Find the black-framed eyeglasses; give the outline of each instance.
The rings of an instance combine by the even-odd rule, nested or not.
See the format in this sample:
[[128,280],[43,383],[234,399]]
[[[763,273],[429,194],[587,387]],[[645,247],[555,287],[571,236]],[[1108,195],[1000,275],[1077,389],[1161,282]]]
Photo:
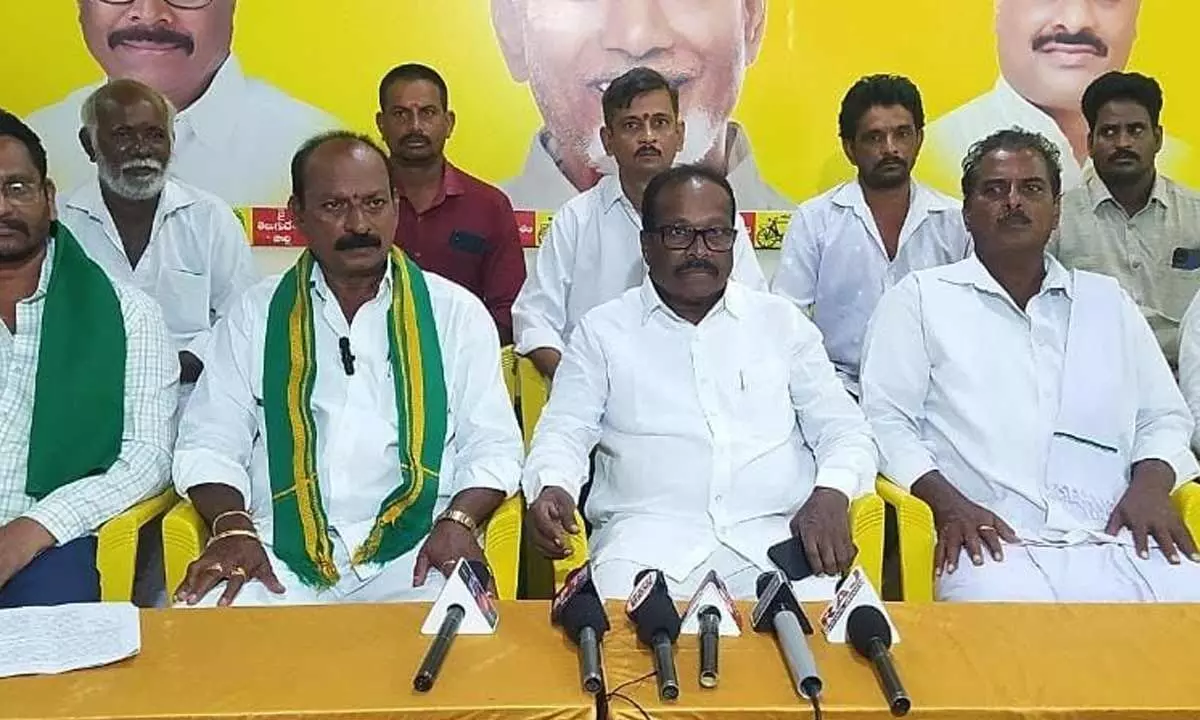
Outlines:
[[732,249],[736,236],[736,229],[731,227],[718,227],[696,228],[680,225],[672,225],[659,228],[653,232],[659,235],[665,247],[672,250],[688,250],[697,240],[701,240],[710,252],[728,252]]
[[45,183],[16,179],[0,183],[0,196],[10,203],[18,205],[31,205],[39,199]]
[[[190,10],[195,10],[202,9],[212,4],[213,0],[163,0],[170,6],[177,9]],[[133,4],[134,0],[98,0],[103,4],[115,6],[125,6]]]

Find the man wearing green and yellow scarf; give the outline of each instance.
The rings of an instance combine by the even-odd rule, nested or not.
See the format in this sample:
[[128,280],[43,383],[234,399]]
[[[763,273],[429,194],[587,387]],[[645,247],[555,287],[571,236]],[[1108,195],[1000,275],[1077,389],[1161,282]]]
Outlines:
[[293,195],[289,205],[309,247],[288,272],[252,287],[215,331],[210,356],[182,422],[174,463],[175,487],[190,499],[213,533],[207,549],[190,567],[175,599],[188,604],[244,605],[432,600],[457,559],[484,560],[477,533],[500,503],[518,488],[523,445],[502,379],[496,328],[482,303],[465,289],[420,269],[392,244],[398,221],[397,201],[386,155],[369,138],[337,131],[310,140],[297,152],[292,165]]
[[54,185],[47,176],[47,156],[40,140],[19,118],[0,109],[0,608],[98,601],[100,597],[95,531],[105,522],[168,485],[179,368],[159,308],[140,291],[108,280],[103,270],[89,259],[67,228],[56,221]]

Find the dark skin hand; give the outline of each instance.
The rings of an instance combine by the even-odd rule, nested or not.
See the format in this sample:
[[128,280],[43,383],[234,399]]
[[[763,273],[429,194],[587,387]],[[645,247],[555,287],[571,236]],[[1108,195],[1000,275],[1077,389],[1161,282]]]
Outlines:
[[848,516],[849,500],[842,492],[829,488],[817,487],[792,519],[790,525],[793,536],[801,539],[807,559],[814,575],[821,576],[843,575],[849,571],[858,551],[851,538]]
[[527,356],[541,374],[549,380],[552,380],[562,357],[560,352],[551,348],[539,348],[530,352]]
[[[474,533],[460,523],[449,520],[436,522],[418,555],[414,569],[413,586],[418,587],[424,585],[428,571],[435,568],[447,578],[459,559],[473,560],[486,563],[483,551]],[[503,492],[486,489],[474,488],[460,492],[453,500],[450,507],[471,517],[480,528],[505,499]]]
[[[189,566],[184,580],[175,593],[175,600],[193,606],[219,583],[226,582],[226,587],[218,601],[218,606],[228,606],[236,597],[245,583],[253,579],[261,582],[273,593],[282,594],[285,590],[273,571],[265,550],[258,538],[238,535],[225,538],[212,543]],[[213,528],[212,521],[226,511],[244,510],[244,500],[239,492],[228,486],[217,484],[207,484],[192,488],[188,494],[194,506],[209,528],[219,533],[230,530],[255,530],[253,523],[246,516],[236,515],[223,517],[217,527]]]
[[1116,535],[1123,528],[1129,528],[1133,536],[1136,551],[1141,558],[1149,559],[1148,539],[1152,537],[1158,544],[1160,550],[1171,564],[1180,564],[1180,553],[1195,562],[1200,562],[1200,557],[1195,542],[1179,514],[1171,504],[1170,495],[1175,483],[1175,473],[1167,463],[1159,460],[1144,460],[1134,464],[1130,485],[1114,509],[1105,530],[1109,535]]
[[970,501],[948,482],[937,470],[924,474],[912,487],[912,494],[927,503],[933,511],[937,535],[934,562],[935,573],[940,576],[943,572],[952,573],[956,570],[961,551],[965,548],[974,566],[983,566],[983,552],[985,547],[995,562],[1003,561],[1002,542],[1019,543],[1017,535],[1007,523],[990,511]]
[[180,382],[186,384],[196,382],[203,370],[203,363],[198,357],[187,351],[181,351],[179,354],[179,361],[181,369]]
[[570,555],[570,550],[566,541],[566,534],[576,535],[581,531],[575,521],[576,503],[566,491],[558,487],[545,487],[530,507],[526,519],[526,527],[531,533],[535,546],[546,557],[553,560],[564,559]]

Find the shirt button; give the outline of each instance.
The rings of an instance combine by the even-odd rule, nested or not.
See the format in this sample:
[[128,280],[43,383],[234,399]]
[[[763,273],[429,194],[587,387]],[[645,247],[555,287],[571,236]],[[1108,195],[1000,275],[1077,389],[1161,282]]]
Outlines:
[[1132,266],[1135,270],[1143,268],[1143,263],[1140,259],[1136,259],[1132,261]]

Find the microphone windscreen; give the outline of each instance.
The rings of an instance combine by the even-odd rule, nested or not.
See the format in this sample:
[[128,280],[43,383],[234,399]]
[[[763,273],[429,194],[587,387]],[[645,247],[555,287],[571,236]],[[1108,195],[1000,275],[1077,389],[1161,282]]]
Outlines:
[[571,638],[577,643],[580,631],[586,627],[591,627],[596,631],[597,637],[601,640],[610,627],[604,607],[598,596],[595,592],[580,592],[563,607],[559,620],[560,624]]
[[756,583],[756,597],[761,599],[762,595],[775,577],[775,573],[770,571],[759,574]]
[[891,627],[881,611],[869,605],[862,605],[851,611],[847,621],[847,636],[850,643],[859,654],[865,657],[870,657],[870,646],[872,641],[877,638],[886,646],[890,648],[892,641]]
[[491,583],[491,573],[486,563],[478,561],[472,560],[467,563],[486,590]]

